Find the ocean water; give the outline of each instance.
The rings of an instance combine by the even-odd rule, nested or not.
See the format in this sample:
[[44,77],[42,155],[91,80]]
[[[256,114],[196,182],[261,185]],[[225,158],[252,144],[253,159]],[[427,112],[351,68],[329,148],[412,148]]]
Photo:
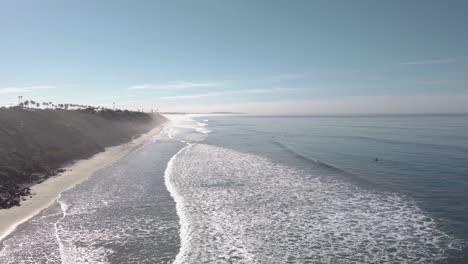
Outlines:
[[210,134],[201,142],[189,144],[171,161],[169,183],[176,198],[179,215],[182,220],[182,247],[175,263],[218,262],[253,263],[466,263],[466,242],[468,238],[468,127],[468,115],[435,115],[429,116],[302,117],[202,116],[192,118]]
[[54,205],[21,226],[2,242],[0,254],[0,263],[467,263],[468,217],[468,115],[322,117],[282,117],[173,115],[161,134],[124,159],[101,171],[85,183],[63,193]]
[[179,221],[175,208],[175,203],[166,188],[164,180],[164,173],[169,159],[183,146],[181,143],[154,138],[139,149],[121,160],[98,172],[88,180],[74,188],[62,193],[56,203],[19,227],[0,244],[0,263],[68,263],[171,263],[179,250]]

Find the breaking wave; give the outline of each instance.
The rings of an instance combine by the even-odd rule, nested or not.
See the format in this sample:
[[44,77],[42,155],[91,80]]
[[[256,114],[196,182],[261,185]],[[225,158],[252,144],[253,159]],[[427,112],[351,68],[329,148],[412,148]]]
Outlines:
[[333,180],[272,162],[264,158],[210,145],[188,145],[173,157],[165,173],[167,187],[176,201],[181,225],[181,249],[174,263],[228,262],[245,263],[431,263],[445,258],[448,250],[460,250],[460,242],[439,229],[435,221],[423,211],[412,201],[391,193],[373,192],[342,181]]

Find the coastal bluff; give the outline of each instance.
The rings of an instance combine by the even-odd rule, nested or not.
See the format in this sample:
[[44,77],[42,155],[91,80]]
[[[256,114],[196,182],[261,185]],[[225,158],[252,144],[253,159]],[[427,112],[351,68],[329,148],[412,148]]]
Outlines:
[[119,145],[130,141],[134,138],[149,131],[156,126],[166,121],[164,117],[158,114],[106,109],[97,111],[92,108],[77,110],[49,109],[30,109],[18,107],[0,109],[0,210],[20,205],[23,196],[30,196],[30,186],[41,182],[63,171],[62,167],[76,160],[88,158],[108,147]]

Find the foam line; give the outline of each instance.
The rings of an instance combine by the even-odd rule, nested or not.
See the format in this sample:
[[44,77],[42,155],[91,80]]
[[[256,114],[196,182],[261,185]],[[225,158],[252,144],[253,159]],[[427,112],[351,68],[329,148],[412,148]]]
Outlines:
[[186,252],[189,246],[188,242],[190,238],[190,234],[189,229],[187,218],[183,210],[183,201],[182,197],[178,194],[177,190],[171,181],[171,173],[173,169],[174,163],[178,155],[185,151],[189,149],[192,145],[188,144],[188,145],[179,150],[169,161],[166,168],[164,175],[165,183],[167,189],[172,197],[176,203],[176,210],[179,218],[180,230],[180,237],[181,243],[179,252],[174,261],[173,264],[183,263],[184,252]]
[[146,133],[128,143],[107,148],[104,152],[99,153],[88,159],[80,160],[75,163],[65,167],[66,171],[59,177],[52,177],[41,183],[33,186],[31,192],[36,193],[34,197],[23,202],[21,206],[11,208],[7,210],[0,210],[0,242],[4,239],[16,229],[21,224],[25,222],[53,204],[57,199],[59,193],[74,187],[89,178],[97,171],[122,158],[130,153],[139,147],[152,137],[160,132],[160,126],[159,126]]
[[59,196],[56,201],[60,206],[62,214],[62,217],[57,220],[54,224],[54,233],[59,249],[61,263],[67,263],[66,258],[64,245],[60,237],[59,230],[59,224],[67,215],[67,210],[68,208],[66,203],[60,200],[61,196],[60,192]]
[[414,201],[396,194],[364,189],[344,181],[323,177],[270,161],[261,157],[205,144],[184,147],[169,162],[165,175],[168,188],[175,201],[180,219],[181,248],[174,263],[270,263],[436,263],[445,259],[447,252],[461,250],[461,242],[440,229],[436,220],[419,208]]

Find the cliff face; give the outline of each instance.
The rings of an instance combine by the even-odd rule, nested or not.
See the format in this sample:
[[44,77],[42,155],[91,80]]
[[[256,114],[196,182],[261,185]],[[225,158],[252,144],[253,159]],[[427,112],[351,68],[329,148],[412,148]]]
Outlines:
[[107,110],[96,112],[92,109],[86,110],[36,110],[15,108],[0,109],[0,208],[7,208],[19,204],[21,195],[30,195],[28,186],[42,181],[51,176],[56,174],[59,167],[74,160],[86,158],[101,151],[106,147],[117,145],[130,141],[134,137],[144,133],[166,120],[161,115],[136,112]]

